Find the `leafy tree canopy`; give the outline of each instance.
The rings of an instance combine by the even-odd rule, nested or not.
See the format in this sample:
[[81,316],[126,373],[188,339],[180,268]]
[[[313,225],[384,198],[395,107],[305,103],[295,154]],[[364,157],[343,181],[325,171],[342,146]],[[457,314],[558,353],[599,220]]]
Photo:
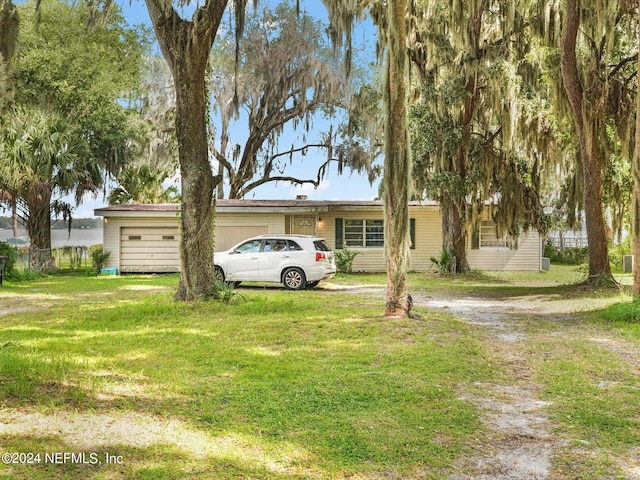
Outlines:
[[[264,7],[247,18],[245,32],[236,49],[236,38],[228,34],[218,39],[211,58],[212,66],[210,86],[215,100],[213,106],[221,125],[212,148],[228,182],[230,198],[240,198],[258,186],[271,181],[318,184],[331,162],[336,162],[339,174],[345,167],[352,170],[369,172],[371,181],[377,173],[374,163],[379,146],[369,135],[380,115],[364,115],[380,110],[380,97],[372,86],[364,84],[355,75],[347,79],[341,55],[330,43],[326,25],[304,12],[300,12],[289,2],[283,2],[274,8]],[[284,173],[294,161],[310,164],[304,179]],[[284,147],[280,141],[284,132],[292,134],[296,139]],[[327,130],[313,139],[311,129],[320,125]],[[249,131],[243,143],[237,132]],[[348,114],[358,112],[348,122]],[[353,87],[357,90],[355,95],[350,94]]]
[[87,193],[97,195],[107,174],[115,172],[125,164],[135,144],[139,125],[134,107],[141,74],[142,57],[146,47],[141,30],[129,28],[115,9],[110,20],[96,23],[90,28],[87,4],[71,6],[61,2],[48,2],[40,8],[38,22],[35,18],[36,4],[32,2],[20,7],[23,24],[18,38],[17,67],[14,72],[16,92],[14,105],[5,112],[0,120],[0,186],[2,202],[17,206],[28,229],[32,244],[42,255],[32,257],[35,268],[51,268],[50,243],[51,212],[70,220],[72,206],[62,199],[72,193],[78,205]]
[[18,43],[19,68],[16,72],[16,103],[36,105],[54,111],[75,129],[84,143],[85,155],[98,165],[112,172],[125,162],[131,151],[132,141],[138,134],[137,113],[134,107],[139,92],[143,55],[150,45],[145,39],[148,32],[140,27],[130,28],[117,8],[113,8],[104,26],[87,27],[89,20],[89,9],[84,1],[72,6],[63,2],[52,1],[41,4],[39,23],[34,19],[36,2],[29,2],[21,8],[22,24]]

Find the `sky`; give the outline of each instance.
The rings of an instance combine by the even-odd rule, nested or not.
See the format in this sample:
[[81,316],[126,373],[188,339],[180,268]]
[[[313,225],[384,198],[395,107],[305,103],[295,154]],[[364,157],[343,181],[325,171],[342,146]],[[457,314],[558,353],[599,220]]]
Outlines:
[[[378,185],[379,181],[370,186],[367,175],[351,174],[347,171],[340,176],[330,169],[329,174],[317,188],[309,184],[297,186],[286,183],[272,183],[266,184],[249,193],[246,198],[257,199],[293,199],[298,195],[304,195],[313,200],[371,200],[377,196]],[[117,3],[123,11],[126,19],[132,25],[143,24],[151,26],[151,22],[145,4],[143,0],[118,0]],[[376,30],[370,23],[358,28],[354,36],[355,50],[373,56],[375,52]],[[309,154],[302,164],[291,170],[287,170],[286,174],[306,178],[315,178],[316,174],[315,166],[321,164],[327,154],[318,151],[318,159],[314,162]],[[93,210],[108,204],[101,194],[98,199],[86,198],[84,202],[76,208],[74,214],[75,218],[94,217]],[[325,7],[320,0],[301,0],[301,8],[307,11],[318,18],[328,22]],[[290,146],[295,140],[293,135],[285,133],[282,138],[282,143]],[[261,0],[266,3],[277,3],[276,0]],[[322,128],[321,122],[316,122],[317,128]],[[313,139],[314,135],[310,133],[309,138]],[[241,137],[243,132],[236,132]]]

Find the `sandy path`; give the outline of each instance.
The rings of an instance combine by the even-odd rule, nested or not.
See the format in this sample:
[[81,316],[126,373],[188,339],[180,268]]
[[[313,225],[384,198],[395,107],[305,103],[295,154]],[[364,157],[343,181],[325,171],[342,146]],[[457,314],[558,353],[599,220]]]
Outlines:
[[539,399],[539,386],[533,382],[525,348],[526,340],[525,329],[519,318],[523,313],[535,308],[531,303],[490,299],[468,298],[450,298],[444,299],[419,297],[413,299],[416,306],[447,311],[467,323],[478,327],[488,345],[495,351],[496,357],[513,376],[515,382],[509,386],[484,384],[476,384],[478,393],[463,393],[461,398],[474,404],[480,409],[482,420],[493,433],[479,445],[477,455],[460,462],[456,469],[465,473],[452,475],[451,480],[473,479],[482,480],[496,480],[519,479],[548,480],[554,445],[548,418],[544,410],[547,403]]

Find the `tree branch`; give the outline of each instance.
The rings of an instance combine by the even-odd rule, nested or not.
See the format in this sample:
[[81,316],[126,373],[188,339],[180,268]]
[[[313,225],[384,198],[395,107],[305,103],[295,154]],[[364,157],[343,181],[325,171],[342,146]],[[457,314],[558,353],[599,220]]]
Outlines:
[[[638,58],[638,54],[636,52],[636,54],[626,58],[622,60],[616,65],[610,65],[614,67],[609,76],[613,76],[627,64],[631,62],[637,62]],[[637,69],[636,72],[637,74]]]
[[[211,147],[211,151],[216,159],[224,169],[226,169],[229,175],[230,184],[233,181],[235,176],[235,172],[231,163],[227,160],[225,156],[216,149]],[[217,174],[223,178],[221,171]]]
[[326,148],[328,144],[324,143],[319,144],[308,144],[301,147],[293,148],[289,150],[284,152],[280,152],[273,155],[271,157],[267,163],[272,163],[275,159],[283,156],[290,155],[303,151],[310,148]]
[[243,198],[247,193],[261,185],[269,182],[284,181],[300,185],[305,184],[312,184],[318,187],[320,182],[319,178],[315,180],[302,180],[294,177],[282,176],[276,176],[274,177],[269,177],[260,179],[247,185],[241,189],[238,193],[237,198]]

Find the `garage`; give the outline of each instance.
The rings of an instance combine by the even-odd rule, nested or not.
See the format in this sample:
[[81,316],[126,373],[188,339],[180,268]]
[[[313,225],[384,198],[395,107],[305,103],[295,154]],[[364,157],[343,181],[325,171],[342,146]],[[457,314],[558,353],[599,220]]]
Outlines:
[[269,233],[269,225],[260,226],[250,225],[248,226],[216,226],[215,231],[215,251],[226,251],[244,240],[251,237]]
[[149,273],[180,272],[180,228],[170,226],[158,227],[122,227],[120,231],[120,271],[124,273]]

